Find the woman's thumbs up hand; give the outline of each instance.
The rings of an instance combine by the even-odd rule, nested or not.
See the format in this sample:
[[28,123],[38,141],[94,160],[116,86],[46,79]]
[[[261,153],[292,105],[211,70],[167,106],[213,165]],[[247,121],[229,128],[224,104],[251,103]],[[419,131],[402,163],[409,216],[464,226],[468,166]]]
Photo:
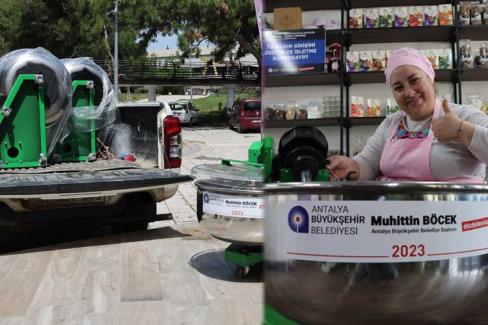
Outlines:
[[435,137],[441,142],[446,142],[459,139],[458,138],[459,133],[458,129],[460,124],[462,120],[450,109],[448,103],[445,98],[442,103],[442,107],[444,114],[435,119],[433,116],[432,123],[432,130]]

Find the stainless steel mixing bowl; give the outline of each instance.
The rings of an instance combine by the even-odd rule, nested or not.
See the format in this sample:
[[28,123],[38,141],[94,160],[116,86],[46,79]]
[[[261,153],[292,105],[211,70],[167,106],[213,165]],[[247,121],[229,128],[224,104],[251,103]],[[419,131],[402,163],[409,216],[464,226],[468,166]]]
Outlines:
[[[245,216],[233,217],[232,216],[203,212],[201,223],[210,234],[216,238],[233,243],[254,245],[263,243],[263,219]],[[195,182],[198,191],[197,195],[201,196],[204,192],[233,197],[263,198],[263,191],[261,183],[237,180],[212,179],[200,180]]]
[[279,243],[283,241],[282,217],[275,208],[280,204],[306,199],[314,201],[353,201],[357,200],[378,201],[425,201],[488,201],[488,186],[437,183],[336,182],[332,183],[287,183],[266,185],[265,254],[265,303],[287,318],[305,324],[488,324],[488,254],[476,256],[417,262],[391,263],[348,263],[284,259]]

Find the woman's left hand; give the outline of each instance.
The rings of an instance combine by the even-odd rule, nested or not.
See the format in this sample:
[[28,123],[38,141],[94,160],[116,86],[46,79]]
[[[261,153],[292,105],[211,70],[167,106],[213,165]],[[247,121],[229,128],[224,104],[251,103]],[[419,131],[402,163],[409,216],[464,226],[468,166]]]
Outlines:
[[458,140],[459,133],[458,129],[462,121],[454,112],[450,110],[447,100],[443,100],[442,105],[443,110],[445,114],[437,118],[432,118],[432,130],[435,137],[441,142],[446,142],[456,140]]

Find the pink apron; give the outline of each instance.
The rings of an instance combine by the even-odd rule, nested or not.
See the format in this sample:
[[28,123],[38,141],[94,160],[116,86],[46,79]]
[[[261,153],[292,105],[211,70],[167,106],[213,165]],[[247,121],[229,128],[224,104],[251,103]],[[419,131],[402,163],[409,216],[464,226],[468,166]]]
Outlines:
[[[394,181],[438,181],[431,175],[430,162],[430,157],[431,149],[434,138],[431,126],[427,138],[409,139],[410,138],[401,139],[396,139],[395,136],[398,124],[393,128],[393,131],[385,144],[380,161],[380,169],[383,175],[379,180]],[[460,176],[449,180],[449,182],[464,183],[482,183],[485,181],[482,178],[470,176]],[[440,101],[436,99],[436,103],[433,115],[434,118],[438,117],[442,109]]]

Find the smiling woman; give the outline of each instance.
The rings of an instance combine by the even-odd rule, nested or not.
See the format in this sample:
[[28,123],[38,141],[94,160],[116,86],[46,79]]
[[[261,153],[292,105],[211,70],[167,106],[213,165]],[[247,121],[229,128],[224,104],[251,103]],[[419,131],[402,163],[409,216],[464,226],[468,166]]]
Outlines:
[[401,111],[387,116],[370,139],[362,152],[353,158],[342,156],[331,156],[328,168],[337,179],[347,178],[363,180],[374,179],[398,181],[444,181],[462,183],[484,183],[485,171],[488,160],[488,116],[476,109],[442,101],[436,97],[434,83],[435,73],[430,62],[415,49],[403,48],[393,52],[385,71],[386,80]]

